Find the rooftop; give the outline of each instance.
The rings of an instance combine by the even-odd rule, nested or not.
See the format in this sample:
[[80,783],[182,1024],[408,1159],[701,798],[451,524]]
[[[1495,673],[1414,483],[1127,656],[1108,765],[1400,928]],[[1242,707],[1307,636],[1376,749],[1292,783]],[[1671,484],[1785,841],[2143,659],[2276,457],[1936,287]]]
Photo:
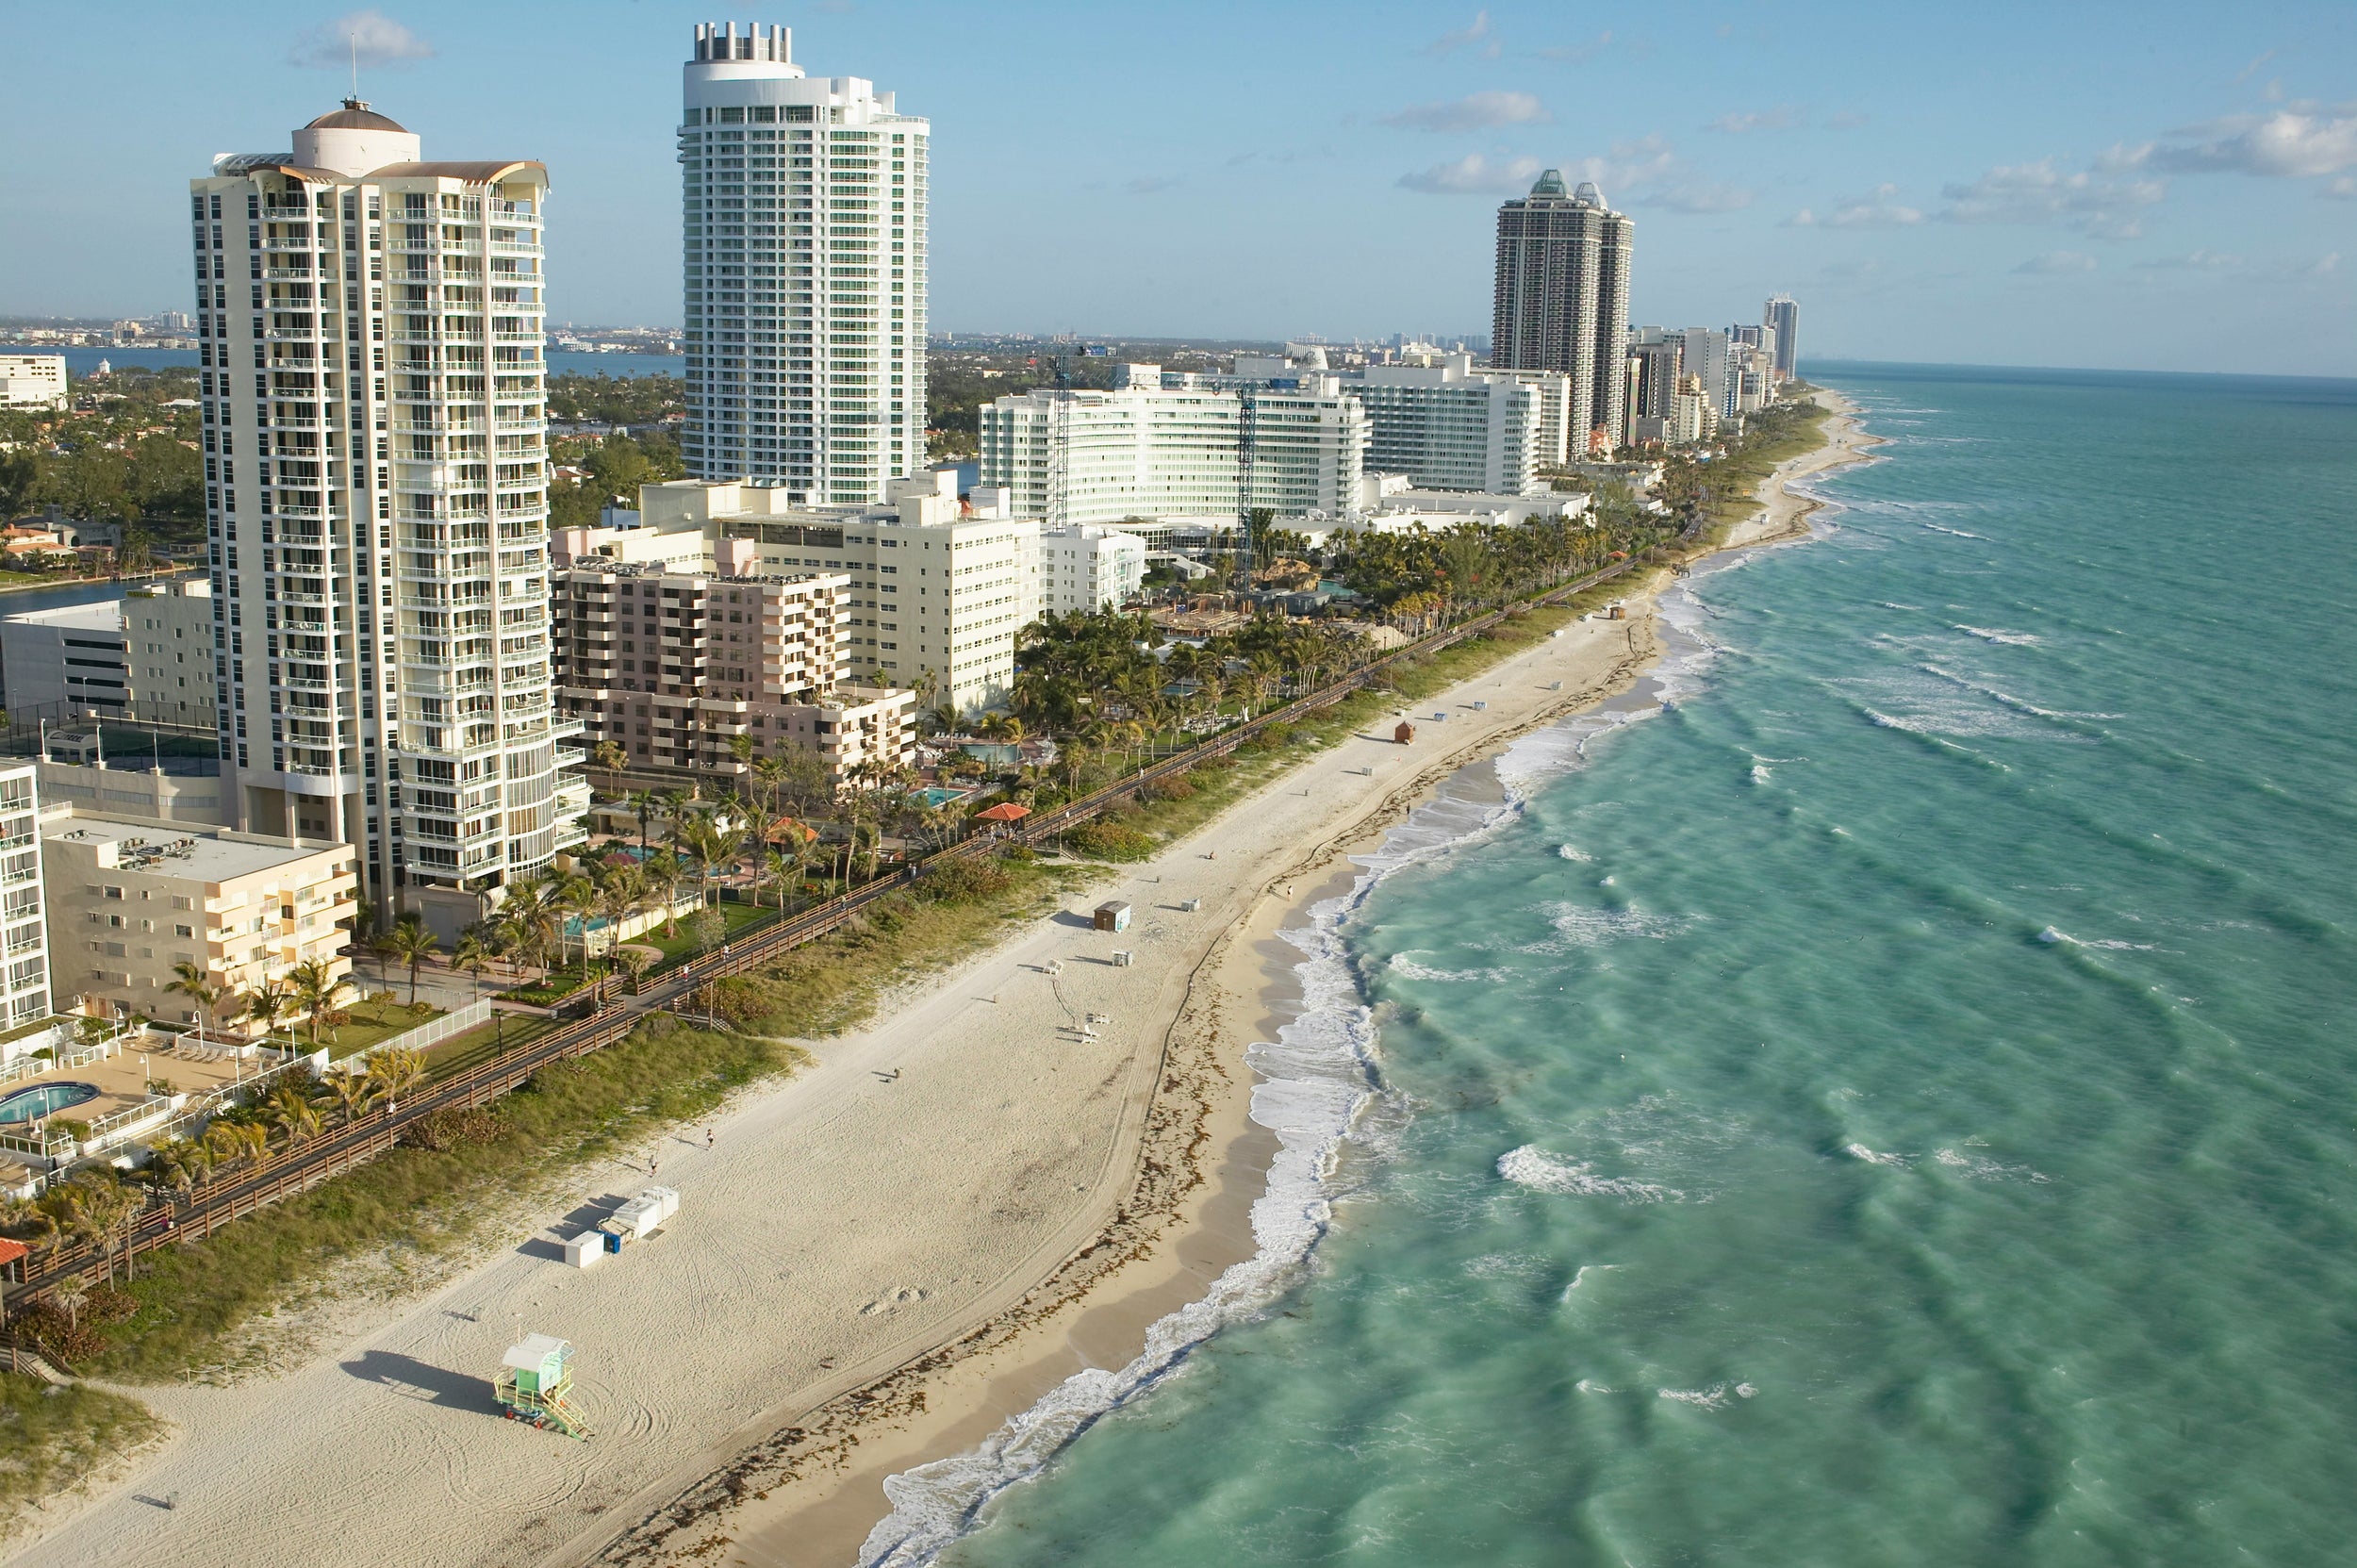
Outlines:
[[323,128],[381,130],[407,134],[405,127],[386,116],[371,111],[367,102],[356,98],[345,98],[342,108],[318,117],[306,125],[305,129],[320,129]]
[[167,822],[82,814],[77,811],[44,818],[40,829],[44,842],[95,849],[99,866],[122,871],[219,884],[275,870],[317,856],[333,855],[339,861],[350,858],[351,846],[325,842],[294,840],[200,827],[185,822]]
[[95,602],[27,611],[0,618],[18,624],[33,624],[106,633],[119,636],[124,632],[121,601],[101,601]]

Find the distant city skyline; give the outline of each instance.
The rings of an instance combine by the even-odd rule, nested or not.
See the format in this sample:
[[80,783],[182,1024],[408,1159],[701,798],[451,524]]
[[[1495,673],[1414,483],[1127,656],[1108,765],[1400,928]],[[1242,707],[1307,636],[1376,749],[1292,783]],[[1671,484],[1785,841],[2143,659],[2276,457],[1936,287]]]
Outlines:
[[[1376,338],[1413,324],[1455,337],[1488,324],[1495,205],[1555,166],[1638,218],[1646,245],[1628,316],[1680,325],[1752,321],[1769,292],[1802,301],[1813,356],[2339,375],[2357,355],[2357,24],[2345,8],[2002,8],[1967,16],[1823,3],[1768,17],[1712,4],[1561,11],[1526,4],[1366,7],[1343,29],[1328,8],[999,6],[833,2],[783,14],[812,72],[888,81],[933,123],[931,329],[1203,338]],[[0,256],[0,314],[134,317],[182,305],[184,256],[169,194],[214,152],[260,150],[345,94],[357,38],[361,94],[399,120],[436,124],[454,157],[493,149],[547,161],[555,191],[551,320],[681,325],[675,77],[683,32],[733,13],[692,3],[590,4],[555,15],[428,0],[360,9],[265,1],[241,8],[238,28],[195,27],[180,8],[133,0],[106,27],[151,46],[107,53],[108,93],[88,93],[91,24],[84,8],[30,0],[10,11],[16,90],[0,113],[11,148],[6,196],[24,240]]]

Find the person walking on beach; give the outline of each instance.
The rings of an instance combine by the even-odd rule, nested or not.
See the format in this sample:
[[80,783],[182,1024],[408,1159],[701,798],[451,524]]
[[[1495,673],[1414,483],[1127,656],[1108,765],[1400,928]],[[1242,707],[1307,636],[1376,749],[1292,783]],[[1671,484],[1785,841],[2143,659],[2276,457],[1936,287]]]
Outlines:
[[717,1146],[717,1129],[707,1128],[707,1148],[709,1152]]

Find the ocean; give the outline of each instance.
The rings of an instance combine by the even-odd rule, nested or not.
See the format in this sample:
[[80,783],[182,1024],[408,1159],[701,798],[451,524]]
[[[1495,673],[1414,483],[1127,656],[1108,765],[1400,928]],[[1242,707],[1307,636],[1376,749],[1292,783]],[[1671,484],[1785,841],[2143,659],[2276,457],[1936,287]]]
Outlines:
[[1602,714],[1525,738],[1498,764],[1508,803],[1469,778],[1399,829],[1299,939],[1309,1011],[1263,1048],[1260,1113],[1287,1141],[1255,1223],[1265,1247],[1131,1368],[1071,1385],[995,1449],[897,1478],[866,1560],[974,1568],[1528,1565],[2121,1564],[2346,1562],[2357,1532],[2357,1055],[2349,1048],[2357,925],[2357,383],[1820,365],[1887,441],[1875,463],[1823,478],[1819,537],[1714,562],[1665,601],[1671,650],[1655,679]]

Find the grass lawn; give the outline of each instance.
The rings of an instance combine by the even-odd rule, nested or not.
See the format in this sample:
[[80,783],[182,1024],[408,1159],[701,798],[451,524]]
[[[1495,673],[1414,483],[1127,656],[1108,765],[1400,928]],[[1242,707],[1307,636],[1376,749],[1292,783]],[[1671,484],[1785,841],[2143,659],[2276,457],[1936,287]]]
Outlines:
[[62,1493],[94,1470],[162,1430],[160,1423],[135,1400],[80,1384],[55,1386],[32,1376],[0,1373],[0,1511],[11,1515],[28,1501]]
[[[660,924],[635,937],[625,939],[625,945],[652,946],[664,951],[666,963],[695,952],[695,944],[684,924],[690,916],[683,916],[679,919],[677,935],[666,938]],[[731,939],[748,927],[773,922],[780,914],[774,903],[758,907],[730,902],[717,906],[726,919],[725,939]]]
[[[387,1003],[363,1000],[346,1009],[350,1020],[339,1027],[321,1030],[322,1041],[327,1045],[331,1060],[339,1060],[394,1035],[400,1034],[443,1015],[441,1010],[429,1006],[415,1014],[404,1002]],[[298,1035],[304,1032],[301,1025],[297,1026]]]
[[424,1051],[429,1079],[439,1079],[458,1073],[548,1032],[555,1025],[553,1020],[519,1015],[508,1015],[434,1045]]

